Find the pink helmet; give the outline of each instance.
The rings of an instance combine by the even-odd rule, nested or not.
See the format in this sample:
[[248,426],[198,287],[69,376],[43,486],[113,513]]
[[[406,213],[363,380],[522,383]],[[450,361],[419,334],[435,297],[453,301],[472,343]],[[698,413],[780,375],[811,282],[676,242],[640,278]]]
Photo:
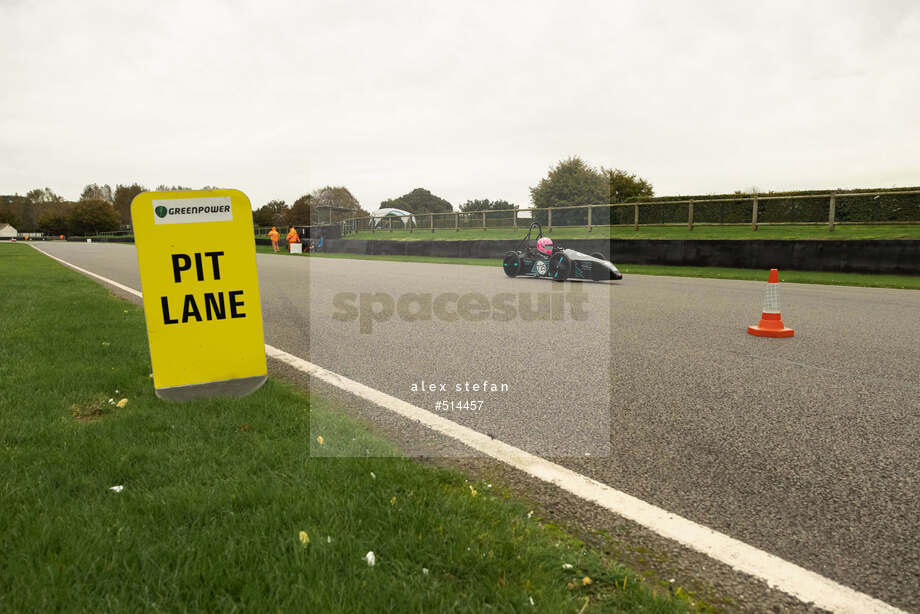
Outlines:
[[537,240],[537,249],[542,253],[548,256],[552,254],[553,248],[553,244],[552,240],[548,237],[543,237]]

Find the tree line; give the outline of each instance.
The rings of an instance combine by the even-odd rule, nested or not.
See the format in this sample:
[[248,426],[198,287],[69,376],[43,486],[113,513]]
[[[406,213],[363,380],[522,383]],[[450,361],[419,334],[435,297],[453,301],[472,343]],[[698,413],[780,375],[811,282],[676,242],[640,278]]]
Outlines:
[[[130,227],[130,204],[135,196],[149,190],[137,182],[129,184],[101,185],[94,183],[86,185],[77,201],[67,201],[47,187],[32,189],[24,195],[0,195],[0,222],[10,223],[22,232],[42,231],[47,234],[86,235]],[[594,168],[578,157],[571,157],[557,163],[530,191],[532,205],[536,208],[547,208],[623,202],[629,199],[653,197],[654,193],[651,183],[633,173],[616,169]],[[345,186],[326,186],[298,198],[289,205],[283,200],[272,200],[252,212],[255,226],[295,226],[333,223],[356,217],[367,217],[371,214],[362,208],[357,198]],[[382,201],[379,208],[397,208],[417,215],[454,212],[453,204],[421,186],[401,196]],[[459,211],[466,213],[485,211],[517,210],[518,206],[505,200],[473,199],[459,205]],[[160,185],[154,191],[188,190],[188,187]],[[553,223],[563,224],[566,212],[559,212]],[[593,223],[604,224],[604,209],[600,209],[600,218]],[[200,189],[215,189],[212,185]]]
[[125,185],[117,184],[114,190],[108,185],[86,184],[77,202],[66,200],[48,187],[29,190],[24,196],[16,195],[0,196],[0,221],[9,223],[22,232],[43,232],[47,234],[84,235],[116,230],[130,224],[130,204],[134,197],[148,189],[136,183]]
[[345,186],[327,186],[297,198],[290,206],[283,200],[272,200],[253,212],[253,224],[258,227],[279,226],[306,226],[336,222],[355,217],[366,217],[371,214],[362,209],[356,197]]
[[[117,184],[114,189],[108,184],[89,184],[84,187],[77,201],[68,201],[47,187],[32,189],[24,195],[0,195],[0,222],[12,224],[20,233],[41,232],[52,235],[88,235],[128,228],[131,224],[130,205],[136,195],[151,190],[136,182],[131,184]],[[194,188],[179,185],[171,186],[162,184],[155,187],[154,191],[190,190]],[[205,186],[200,189],[216,189],[215,186]]]
[[[594,168],[577,156],[558,162],[537,185],[530,189],[532,205],[538,208],[547,208],[623,202],[629,199],[653,197],[653,186],[649,181],[630,172],[618,169]],[[258,226],[289,226],[333,223],[356,217],[369,217],[369,212],[361,208],[357,200],[346,188],[329,186],[303,196],[289,206],[282,200],[272,200],[254,212],[254,223]],[[382,201],[379,208],[396,208],[418,215],[454,212],[453,204],[423,188],[417,188],[404,195]],[[459,205],[459,211],[465,213],[485,211],[508,211],[507,216],[511,216],[518,206],[505,200],[473,199]],[[596,223],[603,224],[605,217],[609,219],[609,212],[600,209]],[[567,213],[560,212],[556,224],[564,223]]]

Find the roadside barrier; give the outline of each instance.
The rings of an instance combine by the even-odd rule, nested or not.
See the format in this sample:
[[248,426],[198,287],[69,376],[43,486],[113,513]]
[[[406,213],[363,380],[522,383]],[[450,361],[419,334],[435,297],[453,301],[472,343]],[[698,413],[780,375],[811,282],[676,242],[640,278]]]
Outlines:
[[770,269],[767,285],[765,289],[762,314],[759,324],[748,327],[748,333],[755,336],[779,338],[794,337],[794,329],[784,327],[781,316],[779,300],[779,284],[778,269]]

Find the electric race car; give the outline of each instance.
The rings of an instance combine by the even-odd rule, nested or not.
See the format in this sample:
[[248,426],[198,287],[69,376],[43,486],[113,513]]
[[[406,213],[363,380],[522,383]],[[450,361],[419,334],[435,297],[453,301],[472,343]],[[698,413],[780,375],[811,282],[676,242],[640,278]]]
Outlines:
[[[513,251],[506,252],[503,262],[504,273],[510,277],[523,276],[549,278],[559,282],[572,279],[600,281],[605,280],[621,280],[622,275],[616,267],[599,252],[588,255],[553,244],[551,238],[542,236],[542,226],[537,222],[532,222],[527,234]],[[537,237],[532,241],[531,236],[535,227],[538,231]]]

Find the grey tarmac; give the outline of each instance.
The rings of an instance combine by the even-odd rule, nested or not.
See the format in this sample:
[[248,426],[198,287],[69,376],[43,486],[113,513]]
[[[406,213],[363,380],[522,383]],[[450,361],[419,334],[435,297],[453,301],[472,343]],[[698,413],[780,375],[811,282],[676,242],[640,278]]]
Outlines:
[[[445,398],[483,400],[482,411],[455,410],[444,415],[489,434],[908,611],[920,611],[920,360],[920,291],[781,284],[782,319],[797,332],[793,339],[761,339],[746,334],[746,327],[759,319],[764,283],[630,275],[620,283],[597,284],[506,278],[499,268],[258,255],[266,342],[307,360],[432,411],[445,392],[412,392],[411,384],[507,383],[511,392],[462,392]],[[52,254],[131,287],[140,288],[133,245],[54,243],[39,246]],[[413,319],[413,313],[426,312],[426,296],[431,299],[430,319]],[[559,503],[579,517],[576,503]],[[375,309],[361,313],[362,298]],[[759,610],[765,602],[740,609]]]

